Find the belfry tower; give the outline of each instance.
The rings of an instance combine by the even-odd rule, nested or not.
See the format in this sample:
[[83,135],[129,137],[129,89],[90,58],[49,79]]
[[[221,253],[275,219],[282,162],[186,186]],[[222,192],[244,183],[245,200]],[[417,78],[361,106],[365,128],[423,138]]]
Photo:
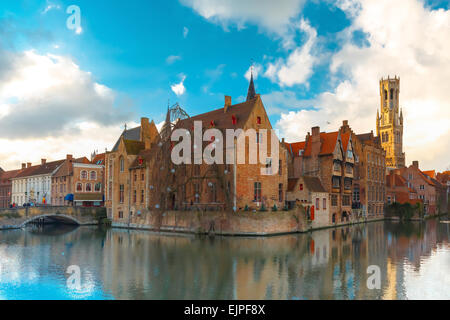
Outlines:
[[399,106],[400,78],[396,76],[393,78],[380,79],[380,110],[377,110],[377,116],[376,123],[377,135],[381,142],[382,147],[386,152],[386,166],[391,169],[395,169],[405,167],[405,154],[403,151],[403,116],[402,111]]

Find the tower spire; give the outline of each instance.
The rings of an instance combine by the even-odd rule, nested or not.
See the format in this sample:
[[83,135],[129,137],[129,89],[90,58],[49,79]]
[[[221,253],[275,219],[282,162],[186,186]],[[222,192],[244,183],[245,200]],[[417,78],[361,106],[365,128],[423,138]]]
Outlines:
[[255,98],[256,94],[255,89],[253,78],[253,65],[252,63],[251,70],[251,77],[249,86],[248,90],[247,99],[246,101],[248,101],[254,98]]

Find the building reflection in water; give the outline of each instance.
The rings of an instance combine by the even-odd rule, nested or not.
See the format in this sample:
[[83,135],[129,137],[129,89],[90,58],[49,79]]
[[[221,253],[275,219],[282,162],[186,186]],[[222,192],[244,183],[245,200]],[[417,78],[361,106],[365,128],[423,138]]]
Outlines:
[[[438,265],[441,269],[448,270],[450,266],[449,225],[441,223],[437,220],[431,220],[425,223],[409,223],[383,222],[317,231],[308,234],[279,236],[263,238],[194,236],[190,235],[163,235],[150,232],[113,229],[80,228],[64,232],[59,229],[26,231],[13,231],[0,234],[0,261],[14,261],[15,273],[0,270],[0,297],[21,297],[21,293],[8,291],[8,287],[20,288],[17,283],[33,274],[34,281],[38,284],[44,279],[54,281],[63,289],[67,276],[64,271],[70,265],[77,265],[81,267],[85,289],[84,293],[59,295],[64,298],[164,299],[404,299],[421,296],[416,283],[409,280],[412,274],[423,283],[432,286],[436,279],[428,279],[430,272],[422,274],[420,268],[431,261],[446,261],[446,265]],[[367,288],[367,268],[372,265],[378,265],[381,271],[381,290]],[[450,292],[450,287],[437,298],[450,298],[445,292]],[[450,286],[444,281],[437,285]]]

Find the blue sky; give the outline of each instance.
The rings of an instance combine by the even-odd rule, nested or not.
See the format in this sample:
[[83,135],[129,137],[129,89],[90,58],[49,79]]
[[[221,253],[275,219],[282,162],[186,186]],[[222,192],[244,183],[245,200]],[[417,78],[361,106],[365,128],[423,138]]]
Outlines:
[[[285,0],[278,3],[266,0],[229,1],[207,0],[151,1],[73,0],[2,0],[0,5],[0,53],[9,59],[0,60],[0,76],[22,74],[18,64],[45,63],[56,69],[48,78],[47,95],[38,90],[22,90],[37,93],[25,99],[18,93],[0,95],[0,124],[4,124],[4,131],[0,130],[6,151],[0,151],[0,166],[11,167],[19,165],[25,154],[11,149],[13,141],[24,148],[33,148],[32,159],[40,159],[39,150],[60,154],[73,152],[61,148],[56,139],[65,135],[91,142],[82,144],[83,148],[99,149],[110,148],[126,122],[133,126],[142,115],[161,123],[168,103],[178,102],[192,115],[221,107],[225,96],[230,94],[236,103],[245,99],[248,83],[245,76],[253,60],[257,92],[261,94],[272,123],[289,141],[302,140],[312,126],[320,125],[323,130],[336,130],[345,118],[358,133],[375,130],[375,118],[377,107],[378,81],[381,76],[400,74],[402,78],[402,99],[410,131],[405,132],[405,147],[410,148],[412,158],[421,155],[420,147],[436,143],[434,152],[423,159],[427,165],[443,169],[450,164],[439,150],[450,135],[444,124],[429,140],[419,137],[420,130],[414,130],[424,118],[419,104],[437,105],[434,115],[440,114],[444,121],[449,119],[449,113],[442,114],[449,102],[441,89],[425,90],[421,96],[414,96],[420,79],[441,69],[446,58],[415,46],[423,38],[433,42],[427,46],[442,49],[442,39],[419,34],[418,30],[432,30],[435,34],[441,27],[443,39],[448,35],[449,1],[398,0],[393,6],[389,1],[359,0]],[[67,28],[66,21],[70,15],[65,12],[71,4],[80,7],[82,32],[78,34]],[[58,147],[34,150],[35,138]],[[101,139],[94,140],[87,130],[105,130]],[[91,119],[76,114],[76,108],[92,110]],[[35,113],[50,121],[39,127],[35,117],[25,118]],[[411,52],[413,64],[402,58],[400,52]],[[388,11],[382,26],[377,26],[378,15]],[[181,83],[184,90],[177,94],[170,88]],[[97,83],[108,90],[104,95],[95,90]],[[72,76],[60,80],[65,67]],[[11,135],[11,126],[26,128]],[[32,81],[46,82],[33,73]],[[72,85],[68,79],[81,79]],[[429,59],[436,61],[436,65],[428,64]],[[64,62],[54,62],[59,58],[65,58]],[[77,106],[77,98],[84,97]],[[41,61],[45,57],[53,57],[46,61]],[[25,52],[33,53],[23,58]],[[61,97],[52,101],[54,95]]]
[[[244,75],[253,60],[255,64],[263,63],[265,55],[272,59],[288,56],[288,51],[281,49],[281,39],[259,30],[257,26],[251,24],[240,30],[234,25],[225,30],[219,25],[210,22],[190,8],[175,1],[108,1],[104,0],[90,1],[4,1],[0,4],[2,19],[10,20],[24,32],[12,39],[16,51],[35,49],[40,54],[52,53],[71,56],[81,69],[89,71],[94,75],[96,81],[117,91],[131,105],[136,107],[136,117],[145,114],[159,122],[164,120],[164,112],[168,102],[178,102],[192,114],[200,113],[223,105],[223,94],[231,95],[235,101],[243,100],[249,83]],[[331,50],[337,50],[340,44],[332,39],[335,33],[341,31],[350,24],[343,11],[328,4],[311,2],[305,5],[303,13],[320,35],[331,39],[323,44]],[[310,79],[308,89],[303,85],[298,85],[297,94],[299,98],[308,98],[328,88],[326,65]],[[80,6],[83,32],[78,36],[66,27],[67,14],[64,9],[73,4]],[[266,78],[259,77],[256,84],[258,93],[265,94],[275,90],[280,90],[280,86]],[[171,85],[181,82],[182,75],[187,76],[185,81],[186,93],[178,98],[171,90]],[[181,57],[170,64],[166,61],[169,56]],[[51,9],[43,15],[43,11],[50,5],[60,6]],[[296,41],[302,43],[302,34],[296,34]],[[41,34],[37,39],[26,33]],[[183,32],[185,27],[189,30],[185,39]],[[271,115],[272,121],[278,120],[277,115]]]

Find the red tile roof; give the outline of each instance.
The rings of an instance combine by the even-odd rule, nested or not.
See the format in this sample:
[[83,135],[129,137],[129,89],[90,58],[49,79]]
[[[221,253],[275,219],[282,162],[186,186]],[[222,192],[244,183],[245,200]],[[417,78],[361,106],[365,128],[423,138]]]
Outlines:
[[98,164],[100,164],[104,165],[105,159],[105,153],[100,153],[102,154],[97,154],[93,159],[91,162],[91,163],[96,164],[100,161],[102,162]]
[[431,178],[435,179],[436,175],[436,174],[435,170],[430,170],[426,171],[422,171],[423,173]]
[[15,177],[21,170],[19,169],[20,170],[16,170],[6,171],[0,172],[0,180],[8,180]]
[[299,151],[305,149],[306,142],[304,140],[303,142],[287,143],[285,141],[285,145],[288,150],[295,156],[299,156]]

